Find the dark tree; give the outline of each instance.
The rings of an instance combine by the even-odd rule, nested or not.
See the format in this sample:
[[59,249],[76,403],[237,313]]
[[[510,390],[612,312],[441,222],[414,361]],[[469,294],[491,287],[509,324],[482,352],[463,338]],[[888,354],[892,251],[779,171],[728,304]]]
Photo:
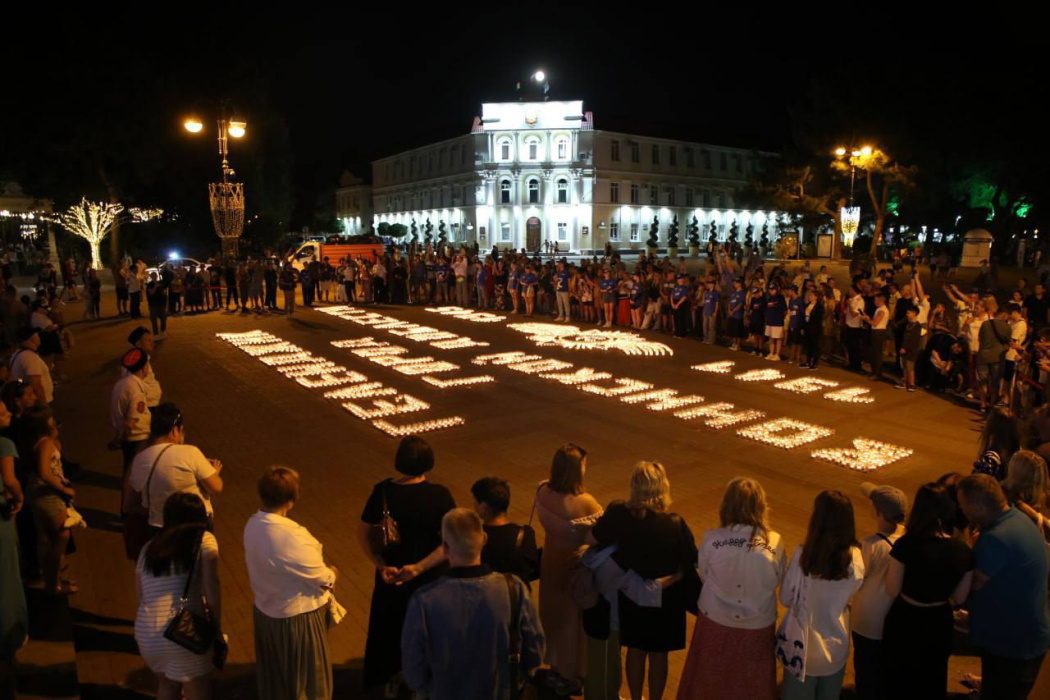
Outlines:
[[432,235],[433,227],[429,218],[425,221],[424,229],[425,237],[425,241],[428,245],[432,240]]
[[688,227],[688,235],[690,246],[699,246],[700,242],[699,228],[698,219],[694,216]]
[[412,219],[410,230],[411,234],[411,242],[414,244],[418,242],[418,230],[415,219]]
[[746,232],[745,241],[748,246],[753,246],[753,237],[754,229],[753,225],[750,221],[745,230]]
[[729,241],[735,244],[738,238],[738,225],[735,219],[730,226]]
[[438,229],[438,243],[439,247],[443,247],[447,242],[447,238],[446,225],[444,221],[440,221]]
[[654,217],[652,225],[650,226],[649,237],[647,241],[647,246],[650,248],[654,248],[658,247],[659,220],[658,217]]
[[678,234],[679,228],[678,217],[675,215],[669,227],[668,236],[668,247],[672,247],[677,248],[678,244]]

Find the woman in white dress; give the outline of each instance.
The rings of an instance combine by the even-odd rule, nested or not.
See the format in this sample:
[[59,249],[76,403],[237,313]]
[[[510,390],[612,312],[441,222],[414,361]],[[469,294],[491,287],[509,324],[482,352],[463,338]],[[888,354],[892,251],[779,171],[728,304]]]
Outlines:
[[136,573],[139,604],[133,632],[142,657],[158,679],[158,700],[206,700],[211,697],[212,674],[214,670],[212,651],[197,655],[164,638],[164,632],[192,571],[192,580],[187,598],[187,608],[199,615],[209,616],[215,626],[217,643],[222,643],[220,587],[218,573],[218,549],[216,537],[207,531],[208,515],[204,503],[197,494],[183,492],[171,495],[166,501],[164,511],[164,529],[144,547],[137,562]]

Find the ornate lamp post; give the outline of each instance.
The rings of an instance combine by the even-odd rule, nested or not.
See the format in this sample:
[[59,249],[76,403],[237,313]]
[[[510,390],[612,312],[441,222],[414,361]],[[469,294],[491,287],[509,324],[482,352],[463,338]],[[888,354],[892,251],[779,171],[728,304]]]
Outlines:
[[[227,118],[224,106],[217,121],[217,132],[218,150],[221,157],[222,182],[208,184],[210,205],[215,230],[222,242],[222,253],[224,258],[236,259],[238,254],[238,243],[244,227],[244,189],[242,183],[230,181],[236,175],[228,160],[228,137],[239,139],[245,137],[247,124],[244,120],[237,117]],[[200,133],[203,129],[203,124],[196,116],[185,119],[184,128],[191,133]]]
[[835,155],[839,158],[845,158],[849,153],[851,180],[849,205],[840,209],[840,224],[843,236],[843,244],[852,246],[855,236],[859,229],[860,213],[860,208],[854,204],[854,195],[855,177],[857,166],[857,159],[870,156],[873,150],[869,145],[859,149],[847,149],[843,147],[836,148]]

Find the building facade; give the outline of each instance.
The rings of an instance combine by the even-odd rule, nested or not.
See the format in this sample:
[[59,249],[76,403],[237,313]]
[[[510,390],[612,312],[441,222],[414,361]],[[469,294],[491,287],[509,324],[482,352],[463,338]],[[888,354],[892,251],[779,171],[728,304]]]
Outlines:
[[702,246],[711,235],[724,242],[734,231],[742,243],[749,231],[757,243],[764,226],[771,242],[776,237],[774,213],[737,209],[734,195],[776,154],[597,130],[591,112],[584,112],[582,101],[485,103],[469,134],[373,161],[373,225],[385,222],[415,226],[422,241],[429,221],[434,240],[442,227],[450,243],[477,243],[481,248],[540,249],[546,241],[557,242],[559,250],[588,254],[610,244],[616,249],[644,249],[655,225],[657,246],[666,249],[669,228],[677,217],[679,248],[688,248],[687,227],[696,218]]
[[345,171],[340,179],[340,186],[336,189],[335,198],[335,207],[336,217],[342,225],[342,233],[346,235],[357,235],[369,232],[373,220],[372,197],[372,188],[349,171]]

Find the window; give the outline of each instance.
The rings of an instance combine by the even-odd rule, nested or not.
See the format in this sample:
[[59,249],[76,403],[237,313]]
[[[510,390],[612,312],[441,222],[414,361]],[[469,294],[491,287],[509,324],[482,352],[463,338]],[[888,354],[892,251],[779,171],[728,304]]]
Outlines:
[[568,181],[564,179],[559,179],[557,182],[557,203],[562,204],[568,203]]
[[658,186],[651,184],[649,185],[650,203],[652,205],[658,205]]
[[557,157],[560,160],[566,160],[568,157],[568,140],[564,138],[559,138],[556,143],[556,147]]
[[534,161],[538,159],[538,151],[539,145],[538,140],[532,138],[527,144],[527,151],[529,160]]
[[567,223],[557,223],[557,233],[559,241],[568,241],[567,230]]
[[528,195],[530,204],[539,204],[539,181],[536,179],[530,179],[528,182]]
[[709,170],[712,167],[711,162],[711,155],[709,151],[703,149],[702,153],[703,165],[704,168]]
[[742,162],[741,158],[738,154],[734,154],[734,161],[735,169],[737,173],[743,172]]
[[685,205],[688,207],[692,207],[694,204],[694,188],[686,188],[685,193]]
[[711,198],[710,191],[704,188],[703,193],[703,207],[707,208],[711,206]]
[[620,142],[617,140],[613,140],[610,145],[611,147],[611,160],[615,162],[620,162]]
[[511,184],[510,180],[503,180],[500,185],[500,204],[511,204]]
[[611,182],[610,185],[610,203],[619,203],[619,182]]
[[510,141],[503,141],[500,145],[500,159],[503,161],[510,161]]
[[505,242],[511,240],[511,227],[510,223],[502,223],[500,229],[500,240]]
[[467,202],[467,185],[461,185],[460,192],[460,204],[464,206]]
[[686,164],[688,168],[695,168],[695,153],[692,147],[686,147],[685,151],[686,155]]
[[609,241],[619,241],[619,226],[618,222],[610,222]]
[[631,143],[631,159],[633,163],[640,163],[640,144],[636,143]]
[[632,184],[631,187],[631,200],[630,200],[632,204],[640,204],[640,184]]
[[675,186],[667,187],[667,202],[668,206],[675,206]]
[[720,164],[720,169],[723,173],[728,169],[727,162],[727,154],[723,152],[719,154],[720,156],[719,160]]
[[630,239],[633,243],[639,241],[639,224],[632,222],[630,232]]
[[677,149],[674,145],[669,148],[669,165],[673,166],[677,166]]
[[660,162],[660,152],[658,144],[652,144],[652,163],[657,166]]

